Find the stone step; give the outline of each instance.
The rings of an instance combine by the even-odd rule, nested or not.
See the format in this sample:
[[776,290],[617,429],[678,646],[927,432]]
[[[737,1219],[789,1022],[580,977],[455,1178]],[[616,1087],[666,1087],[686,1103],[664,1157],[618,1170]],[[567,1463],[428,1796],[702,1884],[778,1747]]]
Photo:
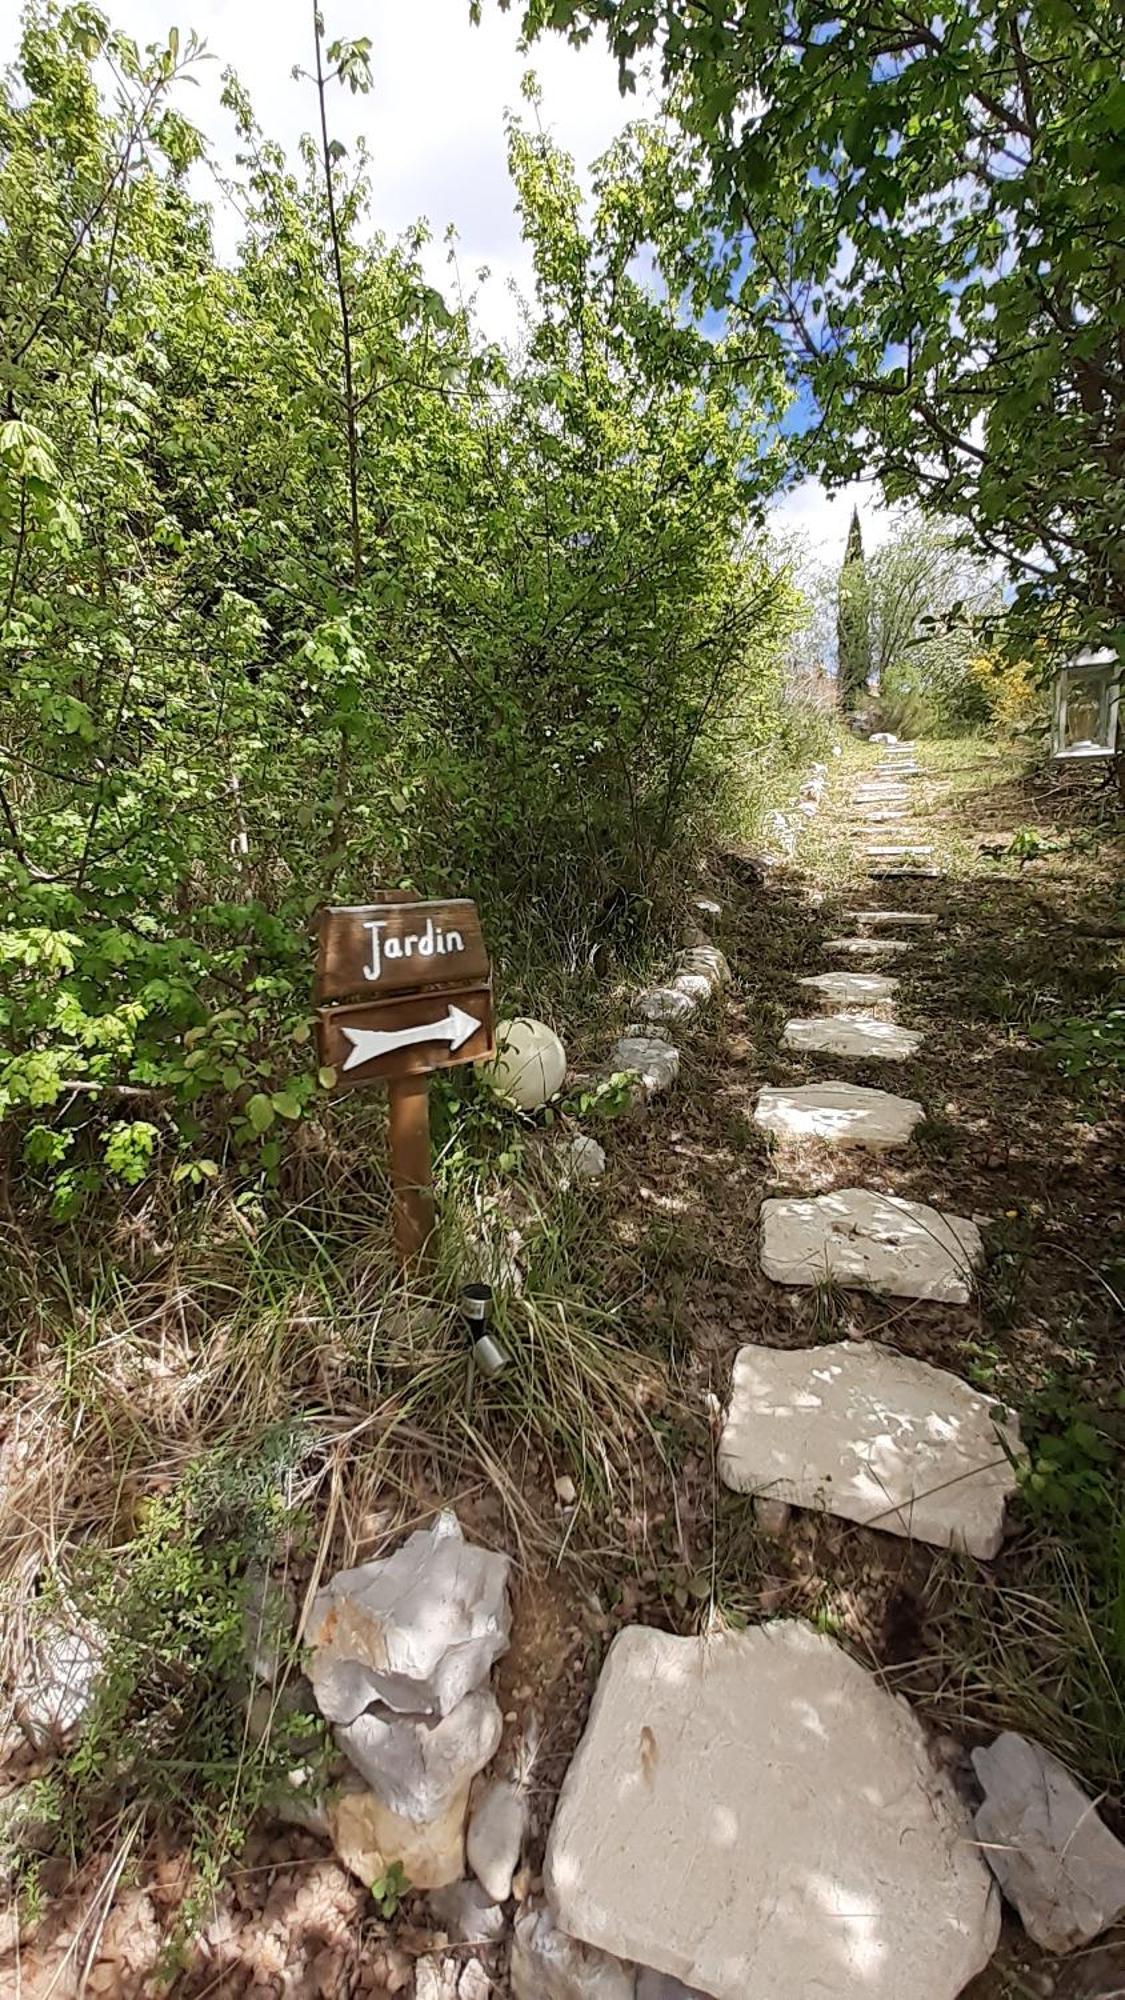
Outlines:
[[913,857],[927,857],[932,855],[934,851],[932,845],[922,844],[888,846],[880,845],[870,845],[865,848],[865,854],[872,859],[892,861],[904,860]]
[[905,1146],[924,1114],[920,1103],[883,1091],[836,1080],[794,1086],[762,1087],[757,1100],[754,1119],[761,1128],[786,1138],[814,1138],[830,1145],[859,1147],[877,1152]]
[[911,1028],[901,1028],[892,1020],[877,1020],[874,1014],[822,1014],[806,1020],[787,1020],[783,1037],[784,1046],[812,1056],[856,1056],[887,1062],[905,1062],[918,1053],[924,1039]]
[[863,1010],[870,1006],[888,1002],[896,991],[899,983],[896,979],[885,975],[847,971],[838,971],[800,978],[797,984],[822,996],[824,1001],[834,1005]]
[[644,1963],[717,2000],[900,2000],[904,1994],[953,2000],[988,1962],[999,1936],[1000,1900],[952,1781],[933,1763],[920,1720],[832,1639],[801,1620],[776,1620],[747,1631],[683,1637],[636,1625],[620,1631],[608,1651],[582,1739],[563,1782],[544,1863],[546,1898],[562,1931],[620,1960]]
[[797,1052],[882,1060],[905,1060],[915,1055],[923,1040],[920,1033],[864,1013],[842,1013],[838,1015],[791,1019],[786,1023],[783,1036],[784,1046]]
[[873,939],[860,936],[831,938],[824,943],[824,950],[844,956],[871,958],[895,956],[911,948],[911,940],[884,938]]
[[845,914],[856,924],[867,924],[875,928],[893,925],[904,927],[935,927],[939,919],[934,914],[875,909],[850,911]]
[[870,867],[867,874],[873,880],[917,879],[939,879],[941,872],[937,867],[909,866]]
[[810,1198],[771,1198],[762,1203],[761,1267],[766,1276],[784,1284],[811,1286],[824,1282],[896,1296],[963,1304],[971,1298],[973,1273],[983,1262],[983,1247],[978,1227],[969,1219],[941,1212],[929,1205],[853,1187]]
[[734,1490],[829,1513],[886,1532],[992,1559],[1002,1545],[1006,1504],[1019,1485],[1013,1462],[1021,1451],[1016,1419],[953,1374],[873,1342],[846,1341],[785,1352],[757,1346],[743,1347],[736,1358],[729,1409],[718,1452],[722,1483]]

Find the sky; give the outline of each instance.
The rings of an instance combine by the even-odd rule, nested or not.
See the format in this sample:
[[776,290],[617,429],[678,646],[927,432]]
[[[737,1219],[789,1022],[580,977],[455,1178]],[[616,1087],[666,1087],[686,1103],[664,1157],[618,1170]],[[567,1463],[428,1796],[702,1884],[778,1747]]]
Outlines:
[[[481,324],[493,339],[511,337],[517,318],[510,282],[530,291],[530,261],[520,239],[505,161],[504,113],[521,105],[520,77],[533,66],[543,89],[542,120],[583,170],[644,105],[618,95],[616,65],[601,39],[574,51],[557,35],[542,38],[531,55],[519,52],[516,15],[487,0],[481,27],[470,24],[468,0],[321,0],[329,38],[370,35],[375,88],[367,98],[339,90],[332,107],[333,130],[347,145],[362,130],[371,155],[375,221],[392,237],[424,215],[434,236],[427,253],[433,283],[449,287],[451,276],[444,239],[447,224],[458,230],[457,257],[464,289],[476,291]],[[198,86],[181,88],[180,106],[207,137],[217,168],[233,166],[234,128],[219,102],[222,70],[233,65],[248,89],[261,127],[292,155],[314,112],[311,85],[292,80],[293,66],[310,64],[312,0],[97,0],[115,23],[142,43],[165,41],[171,26],[199,31],[212,59],[198,66]],[[841,561],[852,507],[858,500],[868,550],[884,540],[889,522],[874,487],[857,485],[830,499],[817,481],[806,480],[782,497],[773,509],[778,530],[805,534],[818,562]],[[214,207],[216,244],[220,255],[232,255],[238,236],[238,217],[224,202],[211,172],[200,172],[194,190]],[[8,62],[18,42],[17,0],[0,0],[0,62]],[[484,265],[492,276],[478,288],[475,272]]]

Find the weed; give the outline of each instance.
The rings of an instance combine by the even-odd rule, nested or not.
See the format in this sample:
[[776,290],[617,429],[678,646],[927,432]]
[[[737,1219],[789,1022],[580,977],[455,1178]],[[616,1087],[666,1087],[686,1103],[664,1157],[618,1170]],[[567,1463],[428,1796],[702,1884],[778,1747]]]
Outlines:
[[370,1893],[380,1916],[387,1922],[396,1915],[404,1896],[408,1893],[410,1885],[401,1862],[396,1860],[380,1875],[370,1883]]

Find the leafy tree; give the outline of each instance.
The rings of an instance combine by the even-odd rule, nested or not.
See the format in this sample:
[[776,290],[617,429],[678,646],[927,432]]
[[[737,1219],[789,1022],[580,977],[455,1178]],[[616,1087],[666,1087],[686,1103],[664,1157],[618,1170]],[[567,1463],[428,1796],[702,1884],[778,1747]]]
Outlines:
[[103,1185],[145,1193],[160,1172],[192,1190],[229,1172],[266,1186],[282,1172],[288,1136],[322,1115],[331,1076],[312,1061],[310,918],[321,903],[367,900],[376,884],[477,893],[501,970],[518,935],[585,955],[592,921],[609,896],[658,894],[663,867],[730,787],[735,747],[777,734],[781,648],[794,600],[757,531],[758,508],[781,463],[770,437],[781,388],[776,366],[733,367],[730,336],[712,341],[636,277],[641,248],[664,229],[662,195],[683,168],[661,133],[634,127],[598,167],[588,223],[572,166],[542,134],[511,125],[511,169],[536,276],[519,355],[505,359],[424,277],[419,228],[391,245],[370,226],[364,152],[349,160],[330,131],[332,91],[367,83],[365,43],[332,41],[316,14],[309,79],[317,132],[292,168],[262,132],[235,77],[224,88],[241,133],[244,240],[233,268],[219,265],[185,178],[201,142],[169,104],[169,89],[200,52],[191,40],[143,54],[90,6],[31,5],[0,104],[0,1143],[20,1199],[47,1197],[64,1217]]
[[1013,5],[1007,0],[962,1],[937,16],[892,0],[841,8],[832,3],[696,5],[696,0],[521,0],[528,32],[551,26],[581,40],[603,23],[629,89],[644,51],[655,47],[675,107],[706,157],[706,182],[684,225],[694,241],[696,309],[735,300],[755,325],[752,352],[779,350],[792,379],[810,384],[817,416],[803,443],[807,464],[838,480],[875,472],[890,499],[908,498],[956,522],[980,554],[1002,557],[1020,580],[1017,607],[1041,630],[1084,628],[1101,637],[1125,622],[1125,83],[1125,29],[1113,0]]
[[837,639],[838,678],[840,701],[845,713],[852,713],[868,691],[872,661],[871,652],[868,587],[858,508],[854,507],[838,582]]

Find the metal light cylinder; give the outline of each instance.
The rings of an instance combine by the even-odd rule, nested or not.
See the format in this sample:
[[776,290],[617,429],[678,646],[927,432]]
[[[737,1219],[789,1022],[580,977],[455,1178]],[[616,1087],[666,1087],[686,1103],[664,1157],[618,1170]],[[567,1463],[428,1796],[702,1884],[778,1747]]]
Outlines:
[[488,1329],[493,1305],[493,1288],[484,1284],[470,1284],[463,1287],[460,1296],[461,1311],[473,1343],[472,1351],[475,1363],[481,1374],[489,1380],[498,1376],[508,1364],[509,1357],[500,1343]]

